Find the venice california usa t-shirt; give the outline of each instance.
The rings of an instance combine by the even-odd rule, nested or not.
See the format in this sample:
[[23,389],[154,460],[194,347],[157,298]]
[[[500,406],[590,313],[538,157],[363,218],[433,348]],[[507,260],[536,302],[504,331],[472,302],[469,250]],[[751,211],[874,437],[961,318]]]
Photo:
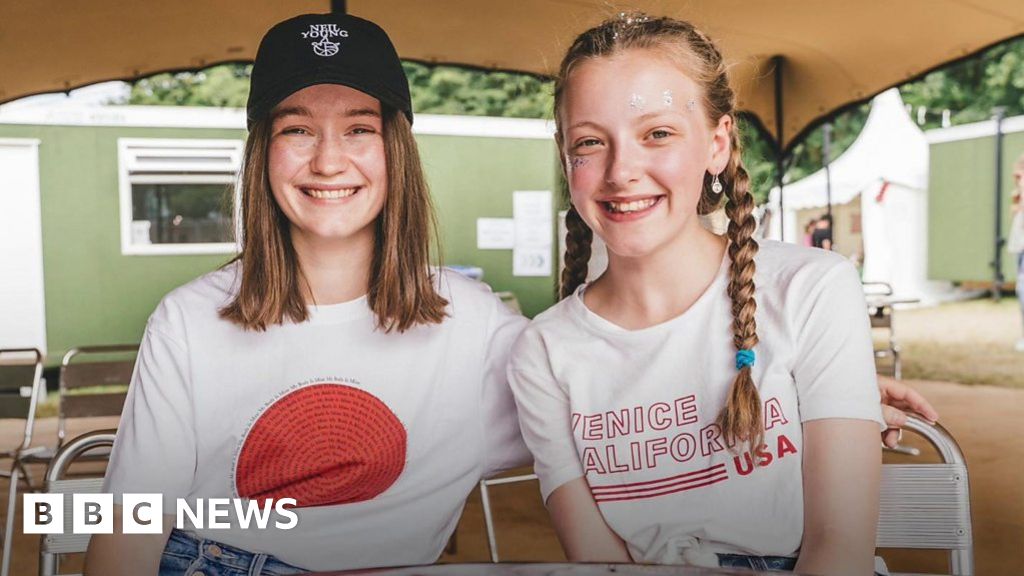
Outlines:
[[802,460],[802,422],[826,418],[853,418],[882,422],[865,301],[856,269],[840,255],[766,240],[755,258],[758,344],[752,375],[763,403],[765,443],[750,450],[730,451],[715,423],[736,373],[727,255],[710,287],[683,315],[642,330],[625,330],[588,310],[582,298],[584,287],[535,319],[515,344],[509,373],[525,439],[533,453],[544,499],[569,480],[584,476],[607,524],[624,540],[633,559],[640,562],[718,565],[715,553],[793,555],[799,548],[803,531]]

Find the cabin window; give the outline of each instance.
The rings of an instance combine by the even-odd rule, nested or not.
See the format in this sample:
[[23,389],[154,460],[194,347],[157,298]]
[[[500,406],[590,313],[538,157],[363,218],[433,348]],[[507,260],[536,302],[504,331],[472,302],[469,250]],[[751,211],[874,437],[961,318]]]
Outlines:
[[243,146],[241,140],[181,139],[119,139],[121,245],[123,254],[145,255],[233,253],[237,250],[233,214],[239,207],[238,182]]

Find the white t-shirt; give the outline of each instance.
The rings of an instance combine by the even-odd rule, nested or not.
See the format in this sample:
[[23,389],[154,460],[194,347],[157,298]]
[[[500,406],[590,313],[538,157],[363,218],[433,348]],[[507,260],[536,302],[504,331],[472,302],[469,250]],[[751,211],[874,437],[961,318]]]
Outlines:
[[581,289],[535,319],[516,342],[509,371],[525,439],[533,454],[544,498],[567,481],[584,476],[607,523],[626,543],[634,561],[653,563],[685,563],[717,567],[715,552],[791,556],[799,549],[803,527],[802,474],[802,422],[825,418],[855,418],[882,422],[865,299],[855,267],[834,253],[764,240],[756,258],[757,344],[753,378],[765,407],[765,445],[753,455],[730,453],[715,423],[736,373],[727,256],[711,286],[683,315],[642,330],[624,330],[585,308]]
[[[1013,254],[1019,254],[1024,252],[1024,208],[1013,214],[1007,245],[1007,251]],[[1019,274],[1024,272],[1018,270]]]
[[163,493],[165,514],[175,514],[175,498],[186,498],[194,509],[196,498],[297,498],[298,525],[289,530],[242,528],[195,530],[200,536],[253,551],[268,553],[296,566],[318,571],[435,562],[457,524],[466,497],[481,478],[531,460],[521,440],[506,371],[509,350],[527,320],[509,311],[484,285],[448,271],[439,273],[439,293],[450,302],[444,323],[387,334],[375,329],[375,318],[364,297],[347,303],[311,308],[308,322],[273,326],[262,332],[246,331],[218,317],[218,311],[237,292],[236,264],[202,277],[168,294],[148,322],[103,489],[120,502],[120,493]]

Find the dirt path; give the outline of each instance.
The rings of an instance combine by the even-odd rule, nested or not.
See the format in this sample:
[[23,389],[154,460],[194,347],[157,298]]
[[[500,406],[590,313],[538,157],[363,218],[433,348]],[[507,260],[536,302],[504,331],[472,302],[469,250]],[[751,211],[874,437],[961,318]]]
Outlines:
[[[1024,420],[1024,390],[918,381],[911,383],[926,395],[940,411],[942,424],[957,438],[967,458],[971,485],[977,575],[981,576],[1018,574],[1024,562],[1024,443],[1024,435],[1020,434]],[[493,507],[498,526],[499,549],[503,560],[538,561],[564,560],[541,503],[535,482],[493,488],[492,494]],[[444,562],[489,561],[479,497],[475,492],[468,502],[457,533],[457,553],[441,557]],[[942,573],[947,569],[943,552],[881,551],[892,569],[907,572]],[[38,538],[21,534],[19,513],[16,520],[13,575],[35,574]],[[37,437],[42,443],[56,437],[54,419],[42,419],[37,426]],[[0,429],[0,438],[14,438],[17,430],[6,422]],[[3,491],[0,503],[6,511],[6,483],[2,483]],[[75,569],[79,561],[71,560],[65,567]],[[113,425],[100,422],[100,428]]]
[[1021,336],[1021,312],[1015,299],[1005,298],[999,304],[986,299],[944,304],[939,306],[897,311],[894,320],[897,339],[903,352],[905,378],[991,385],[1024,389],[1024,354],[1015,350],[1014,345]]

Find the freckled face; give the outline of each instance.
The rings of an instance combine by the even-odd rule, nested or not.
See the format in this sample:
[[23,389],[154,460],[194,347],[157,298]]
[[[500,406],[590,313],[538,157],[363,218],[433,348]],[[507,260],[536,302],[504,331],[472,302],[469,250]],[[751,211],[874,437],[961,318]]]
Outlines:
[[675,64],[648,50],[631,50],[615,56],[582,61],[569,76],[560,115],[561,139],[572,201],[582,218],[616,255],[639,258],[683,237],[690,226],[699,226],[696,209],[706,171],[720,172],[728,158],[727,130],[722,157],[722,143],[708,123],[699,87]]
[[340,85],[325,84],[308,87],[291,95],[276,106],[272,114],[271,140],[268,152],[268,176],[275,200],[290,222],[293,241],[298,245],[312,245],[322,242],[352,241],[373,242],[374,222],[383,208],[387,187],[386,163],[382,131],[381,105],[378,100],[360,91]]

